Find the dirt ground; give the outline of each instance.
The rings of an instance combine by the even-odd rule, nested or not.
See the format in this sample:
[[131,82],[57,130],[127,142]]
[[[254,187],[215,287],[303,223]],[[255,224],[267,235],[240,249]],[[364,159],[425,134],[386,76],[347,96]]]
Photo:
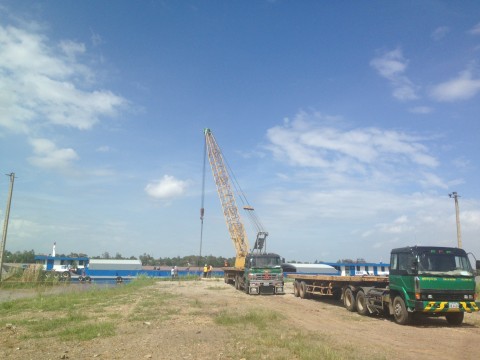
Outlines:
[[[478,359],[480,352],[480,317],[478,313],[466,315],[463,327],[449,327],[443,318],[427,319],[408,327],[395,324],[393,320],[380,317],[367,317],[349,312],[334,300],[322,300],[302,299],[294,297],[291,283],[287,283],[285,296],[249,296],[220,281],[203,280],[194,282],[159,282],[147,290],[152,292],[176,294],[175,302],[180,310],[163,320],[157,317],[140,322],[123,321],[118,324],[115,336],[87,341],[64,342],[50,338],[22,340],[21,329],[13,329],[5,324],[0,324],[0,359],[84,359],[88,358],[113,359],[232,359],[242,360],[242,356],[232,357],[232,347],[240,349],[249,344],[240,344],[221,326],[212,322],[212,315],[226,309],[236,309],[240,311],[251,308],[273,310],[282,314],[286,319],[284,331],[299,330],[323,335],[338,347],[357,348],[362,358],[406,359],[438,360],[445,359]],[[136,301],[117,310],[127,317],[135,305]],[[0,297],[11,299],[16,296],[0,291]],[[258,357],[264,359],[275,359],[275,355]],[[137,301],[141,301],[143,295],[139,292]]]

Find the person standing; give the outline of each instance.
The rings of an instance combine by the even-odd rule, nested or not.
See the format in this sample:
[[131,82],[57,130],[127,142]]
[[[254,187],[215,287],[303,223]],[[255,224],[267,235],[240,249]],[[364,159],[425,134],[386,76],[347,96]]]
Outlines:
[[171,269],[171,279],[173,280],[175,276],[175,270],[173,266]]
[[207,276],[208,271],[208,267],[207,264],[205,264],[203,270],[203,277],[206,278]]
[[212,276],[213,267],[214,266],[210,265],[208,267],[208,277],[211,278]]

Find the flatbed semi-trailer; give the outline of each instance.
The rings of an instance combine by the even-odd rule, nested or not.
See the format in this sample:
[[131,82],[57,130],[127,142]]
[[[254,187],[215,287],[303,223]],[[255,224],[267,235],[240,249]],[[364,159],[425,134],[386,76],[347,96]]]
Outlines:
[[294,279],[294,295],[301,298],[308,298],[314,296],[330,296],[338,300],[342,299],[346,310],[355,311],[362,315],[375,314],[393,315],[396,322],[403,325],[411,322],[415,314],[420,314],[426,316],[445,316],[450,325],[460,325],[463,321],[465,312],[479,311],[480,303],[477,302],[475,274],[464,250],[455,248],[415,246],[395,249],[391,253],[390,272],[388,276],[350,276],[287,274],[287,277]]

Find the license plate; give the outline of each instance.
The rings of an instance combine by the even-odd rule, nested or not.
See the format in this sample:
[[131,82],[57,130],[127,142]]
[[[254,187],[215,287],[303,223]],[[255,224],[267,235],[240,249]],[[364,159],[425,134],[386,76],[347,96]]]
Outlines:
[[270,283],[266,282],[265,283],[264,281],[263,286],[270,286]]
[[457,302],[450,302],[449,304],[449,308],[452,309],[458,309],[459,307],[459,303]]

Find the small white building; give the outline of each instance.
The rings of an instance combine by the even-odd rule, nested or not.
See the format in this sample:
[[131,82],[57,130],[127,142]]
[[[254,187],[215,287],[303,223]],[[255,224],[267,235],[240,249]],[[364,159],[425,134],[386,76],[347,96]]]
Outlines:
[[140,260],[111,259],[90,259],[88,266],[89,270],[142,270],[142,264]]

